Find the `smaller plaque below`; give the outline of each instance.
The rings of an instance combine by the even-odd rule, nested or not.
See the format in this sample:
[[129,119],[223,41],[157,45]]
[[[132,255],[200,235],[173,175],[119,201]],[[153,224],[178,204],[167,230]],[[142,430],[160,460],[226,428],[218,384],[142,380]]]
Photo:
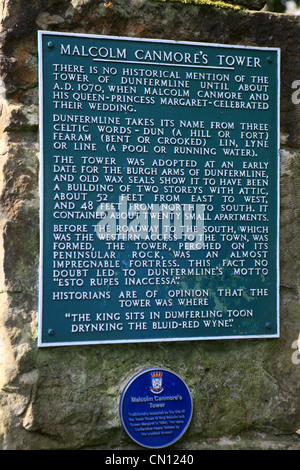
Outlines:
[[122,426],[131,439],[142,446],[156,449],[166,447],[173,444],[183,436],[190,423],[192,415],[192,400],[190,392],[184,381],[176,374],[166,369],[156,368],[152,368],[144,370],[133,377],[128,383],[124,389],[120,401],[120,415]]

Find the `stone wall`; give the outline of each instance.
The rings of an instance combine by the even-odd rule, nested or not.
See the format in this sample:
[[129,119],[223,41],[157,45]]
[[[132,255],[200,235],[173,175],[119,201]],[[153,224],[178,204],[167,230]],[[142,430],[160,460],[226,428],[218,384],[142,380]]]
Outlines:
[[[300,78],[300,17],[258,11],[263,5],[258,1],[240,5],[208,0],[183,2],[143,0],[32,0],[0,0],[1,33],[0,171],[1,277],[0,316],[0,448],[5,449],[73,449],[85,448],[108,449],[133,449],[137,447],[122,430],[118,413],[119,398],[124,386],[133,374],[148,367],[157,366],[169,368],[183,377],[193,394],[194,412],[190,427],[182,439],[175,445],[175,449],[276,448],[300,449],[297,431],[300,427],[300,366],[291,360],[296,348],[294,343],[299,334],[300,254],[299,222],[300,218],[300,118],[300,106],[292,102],[292,83]],[[37,334],[39,231],[39,171],[37,29],[58,31],[261,46],[281,47],[282,53],[281,88],[281,223],[280,242],[281,284],[281,335],[279,339],[236,340],[195,342],[84,346],[37,349]]]

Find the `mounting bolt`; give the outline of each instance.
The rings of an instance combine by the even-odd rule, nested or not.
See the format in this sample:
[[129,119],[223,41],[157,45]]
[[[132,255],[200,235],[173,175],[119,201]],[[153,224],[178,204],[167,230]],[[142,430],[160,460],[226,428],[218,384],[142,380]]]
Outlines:
[[51,41],[50,40],[47,44],[47,45],[49,48],[53,48],[54,46],[53,42]]
[[48,328],[48,335],[53,336],[54,335],[54,331],[51,327],[49,330]]
[[267,322],[265,325],[266,328],[270,330],[272,329],[272,326],[270,322]]
[[270,57],[267,57],[267,62],[271,64],[273,61],[274,60]]

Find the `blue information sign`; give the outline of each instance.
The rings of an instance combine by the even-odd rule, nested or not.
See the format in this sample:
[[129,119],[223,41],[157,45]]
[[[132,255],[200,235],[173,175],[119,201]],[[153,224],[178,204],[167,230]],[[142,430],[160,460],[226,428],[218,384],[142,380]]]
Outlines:
[[169,446],[173,444],[184,435],[189,425],[192,415],[192,400],[190,392],[184,381],[175,373],[163,368],[153,368],[142,371],[131,379],[123,391],[120,402],[120,417],[124,429],[131,439],[140,445],[149,448],[161,448]]

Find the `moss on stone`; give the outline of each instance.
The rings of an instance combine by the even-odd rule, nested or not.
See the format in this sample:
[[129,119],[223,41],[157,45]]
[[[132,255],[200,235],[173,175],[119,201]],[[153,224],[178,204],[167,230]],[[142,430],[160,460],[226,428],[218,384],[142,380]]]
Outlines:
[[167,2],[178,2],[186,4],[191,4],[200,5],[211,6],[215,7],[219,9],[243,10],[247,10],[247,8],[243,6],[237,4],[227,3],[223,1],[219,0],[156,0],[154,1]]

